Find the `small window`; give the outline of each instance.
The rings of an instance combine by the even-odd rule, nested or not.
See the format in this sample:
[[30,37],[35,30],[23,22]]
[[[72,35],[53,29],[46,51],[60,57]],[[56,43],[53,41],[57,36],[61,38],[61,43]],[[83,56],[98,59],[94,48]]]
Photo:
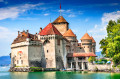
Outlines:
[[48,58],[45,59],[48,60]]
[[60,45],[60,40],[57,40],[57,44]]
[[85,46],[84,47],[85,49]]
[[21,60],[21,64],[23,64],[23,60]]
[[89,46],[88,47],[89,49]]
[[17,64],[19,64],[19,60],[17,60]]
[[47,52],[48,54],[48,49]]

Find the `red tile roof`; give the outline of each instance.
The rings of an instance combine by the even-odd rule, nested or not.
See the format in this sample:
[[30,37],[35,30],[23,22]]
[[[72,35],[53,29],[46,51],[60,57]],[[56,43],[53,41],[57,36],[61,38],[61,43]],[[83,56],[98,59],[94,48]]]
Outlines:
[[22,32],[20,32],[17,37],[18,38],[15,38],[12,44],[13,44],[26,41],[27,38],[30,38],[32,42],[33,41],[41,41],[37,39],[39,38],[37,36],[24,31]]
[[91,35],[92,42],[95,43],[96,42],[92,36]]
[[62,35],[65,37],[67,36],[68,37],[76,37],[76,36],[72,31],[70,28],[69,30]]
[[62,35],[55,27],[52,23],[50,23],[38,34],[43,35]]
[[69,53],[68,52],[67,57],[88,57],[92,56],[96,57],[97,56],[93,53]]
[[85,33],[83,37],[82,36],[81,40],[87,39],[88,40],[92,40],[88,33]]
[[59,16],[53,23],[68,23],[64,18],[63,16]]

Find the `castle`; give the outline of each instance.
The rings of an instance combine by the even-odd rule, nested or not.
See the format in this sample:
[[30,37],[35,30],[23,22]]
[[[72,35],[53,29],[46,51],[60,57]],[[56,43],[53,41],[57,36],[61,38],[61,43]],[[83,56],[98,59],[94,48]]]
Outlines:
[[78,43],[77,37],[69,27],[69,23],[65,20],[63,16],[59,16],[54,22],[50,23],[44,28],[42,29],[41,27],[39,33],[34,34],[30,34],[28,30],[27,31],[19,32],[18,30],[18,35],[11,45],[11,67],[40,67],[47,68],[66,69],[73,69],[84,70],[88,69],[89,65],[88,64],[88,59],[91,55],[92,56],[96,57],[95,53],[96,43],[93,37],[91,35],[90,37],[88,33],[85,33],[81,39],[81,43]]

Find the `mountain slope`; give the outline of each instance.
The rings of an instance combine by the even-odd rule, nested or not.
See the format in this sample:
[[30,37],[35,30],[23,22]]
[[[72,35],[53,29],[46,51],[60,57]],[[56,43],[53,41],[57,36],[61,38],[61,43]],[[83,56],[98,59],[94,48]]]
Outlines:
[[9,65],[11,62],[10,56],[1,56],[0,59],[0,65]]

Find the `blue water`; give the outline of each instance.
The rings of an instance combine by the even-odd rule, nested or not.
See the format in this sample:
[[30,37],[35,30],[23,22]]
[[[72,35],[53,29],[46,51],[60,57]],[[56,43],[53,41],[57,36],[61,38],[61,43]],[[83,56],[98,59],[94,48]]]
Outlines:
[[[120,79],[120,73],[102,73],[98,72],[98,73],[93,72],[95,73],[91,72],[79,72],[81,71],[74,72],[70,72],[72,71],[67,72],[63,71],[64,72],[60,71],[48,72],[10,72],[6,71],[7,69],[6,70],[2,71],[1,70],[2,68],[0,68],[0,75],[0,79]],[[5,69],[5,66],[4,68]]]

